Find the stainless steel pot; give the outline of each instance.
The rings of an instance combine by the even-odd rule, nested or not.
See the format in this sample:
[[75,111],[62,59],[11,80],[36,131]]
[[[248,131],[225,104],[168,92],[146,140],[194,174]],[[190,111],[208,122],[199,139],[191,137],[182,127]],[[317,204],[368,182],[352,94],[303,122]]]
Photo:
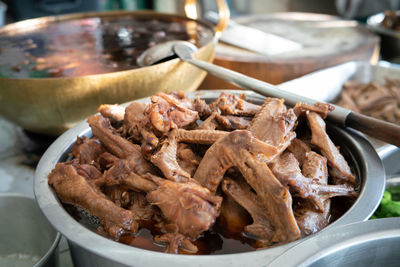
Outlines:
[[[84,227],[67,213],[53,190],[48,184],[47,176],[57,162],[64,161],[68,156],[77,136],[91,136],[91,130],[86,122],[82,122],[59,137],[49,148],[43,156],[36,170],[34,185],[35,196],[40,207],[52,225],[68,239],[74,263],[78,266],[170,266],[248,266],[250,259],[252,266],[264,266],[291,247],[305,240],[312,239],[313,236],[278,247],[250,252],[233,254],[200,256],[167,254],[140,249],[121,244],[105,238]],[[361,188],[360,195],[352,207],[341,217],[323,230],[323,232],[333,230],[340,226],[351,223],[363,221],[369,218],[378,206],[384,190],[385,182],[385,172],[381,161],[375,150],[366,139],[355,131],[340,129],[328,124],[328,132],[336,144],[340,145],[341,149],[360,180]],[[190,97],[199,97],[207,101],[211,101],[217,98],[221,91],[198,91],[189,94]],[[249,101],[259,104],[263,103],[264,97],[252,92],[244,91],[229,91],[237,94],[245,93]],[[138,100],[144,102],[150,102],[149,98]]]
[[18,194],[10,193],[0,193],[0,200],[0,266],[16,266],[21,267],[25,266],[42,267],[53,267],[57,266],[57,258],[56,249],[60,240],[61,235],[50,225],[39,209],[33,198]]
[[316,266],[343,267],[366,266],[381,266],[390,267],[399,266],[400,258],[399,247],[400,249],[400,218],[386,218],[351,224],[337,228],[333,231],[322,233],[298,245],[287,251],[270,264],[273,266],[307,266],[312,267]]
[[[400,62],[400,31],[398,31],[386,28],[382,25],[382,23],[385,17],[385,13],[383,12],[368,17],[366,22],[369,29],[373,32],[379,35],[381,39],[381,52],[382,58],[388,60],[396,62]],[[397,19],[400,15],[400,9],[396,13]]]

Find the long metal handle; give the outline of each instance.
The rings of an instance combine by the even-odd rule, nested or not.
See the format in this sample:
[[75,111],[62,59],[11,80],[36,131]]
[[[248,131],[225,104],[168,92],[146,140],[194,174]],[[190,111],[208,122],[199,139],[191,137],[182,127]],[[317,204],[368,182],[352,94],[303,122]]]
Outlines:
[[[279,89],[278,87],[268,83],[249,77],[237,72],[206,62],[194,59],[186,59],[184,60],[200,68],[217,77],[233,83],[243,88],[252,90],[257,92],[265,96],[268,96],[280,98],[284,98],[286,104],[290,106],[294,106],[298,102],[302,102],[307,104],[312,105],[318,101],[299,95]],[[335,109],[328,116],[330,120],[343,127],[345,126],[346,118],[350,111],[341,107],[335,106]]]
[[[207,62],[194,59],[186,59],[184,60],[206,71],[211,74],[227,81],[235,84],[243,88],[255,91],[263,95],[285,99],[285,103],[293,107],[298,101],[312,105],[318,101],[309,98],[279,89],[279,87],[273,85],[244,75],[239,73]],[[335,109],[329,113],[327,119],[343,127],[347,126],[353,128],[371,136],[386,142],[400,147],[400,126],[356,113],[344,108],[334,105]]]
[[370,136],[391,144],[395,145],[400,148],[400,126],[395,124],[380,120],[367,116],[355,112],[351,112],[347,117],[346,122],[346,126],[353,128]]

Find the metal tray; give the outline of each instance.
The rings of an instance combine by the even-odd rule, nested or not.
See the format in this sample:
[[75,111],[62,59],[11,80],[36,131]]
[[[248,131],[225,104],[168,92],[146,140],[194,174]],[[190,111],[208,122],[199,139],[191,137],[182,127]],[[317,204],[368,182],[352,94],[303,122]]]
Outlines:
[[[277,85],[282,89],[307,96],[322,101],[334,102],[340,94],[342,88],[344,83],[349,80],[357,81],[367,83],[374,81],[378,83],[384,83],[386,78],[391,78],[400,79],[400,65],[390,63],[385,61],[381,61],[374,65],[364,61],[353,61],[317,71],[293,80]],[[398,164],[400,157],[400,150],[397,146],[390,145],[375,139],[367,137],[377,151],[384,163],[387,174],[391,174],[400,173],[400,164]]]

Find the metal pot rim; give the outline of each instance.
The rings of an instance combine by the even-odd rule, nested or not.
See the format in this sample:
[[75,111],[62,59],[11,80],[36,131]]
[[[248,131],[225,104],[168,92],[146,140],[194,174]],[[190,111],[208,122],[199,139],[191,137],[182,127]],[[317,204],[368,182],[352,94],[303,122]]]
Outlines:
[[326,232],[320,235],[315,239],[310,239],[288,250],[271,263],[272,266],[307,266],[311,265],[317,261],[322,259],[332,253],[347,249],[351,246],[367,242],[372,242],[383,239],[400,238],[400,233],[399,228],[400,222],[400,218],[394,217],[390,218],[377,219],[345,225],[337,228],[336,231]]
[[[61,234],[58,232],[56,232],[56,235],[51,245],[48,249],[46,253],[41,257],[39,261],[34,264],[33,267],[39,267],[44,265],[55,251],[59,243],[61,238]],[[18,198],[30,200],[34,202],[35,200],[36,199],[30,196],[24,195],[20,193],[4,192],[0,192],[0,199],[5,197],[6,198]]]
[[[125,245],[103,237],[84,227],[66,212],[52,189],[48,184],[47,179],[48,174],[59,160],[64,160],[67,155],[66,151],[71,147],[77,136],[91,136],[91,130],[86,122],[82,122],[63,134],[51,145],[42,157],[36,169],[34,183],[34,191],[36,199],[42,211],[53,226],[73,243],[88,250],[93,253],[117,262],[128,265],[133,263],[137,266],[148,266],[148,260],[150,256],[153,262],[164,265],[170,263],[176,266],[186,266],[195,264],[205,266],[209,264],[238,265],[243,266],[250,256],[255,261],[265,262],[274,259],[288,249],[300,242],[311,239],[321,233],[342,225],[366,220],[370,217],[378,206],[383,195],[385,184],[385,174],[382,162],[371,144],[360,133],[348,129],[344,130],[333,126],[327,126],[340,135],[340,137],[351,145],[351,154],[359,157],[358,168],[364,176],[362,181],[363,185],[360,195],[351,208],[337,220],[318,233],[294,242],[274,248],[241,253],[217,255],[176,255],[146,250]],[[215,99],[222,91],[238,94],[245,93],[248,99],[262,103],[265,97],[250,91],[232,90],[205,90],[188,93],[189,97],[199,97],[203,99]],[[149,101],[149,97],[137,101],[144,102]]]

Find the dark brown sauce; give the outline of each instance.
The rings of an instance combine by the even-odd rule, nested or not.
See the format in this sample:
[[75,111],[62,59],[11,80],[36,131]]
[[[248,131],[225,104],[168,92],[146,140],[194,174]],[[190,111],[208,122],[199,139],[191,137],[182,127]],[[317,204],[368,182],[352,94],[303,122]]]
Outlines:
[[126,15],[118,17],[97,17],[56,22],[50,23],[44,27],[26,30],[22,29],[11,34],[4,33],[0,35],[0,77],[18,78],[69,77],[115,72],[137,68],[136,59],[144,50],[158,43],[173,40],[187,40],[201,47],[212,39],[212,31],[204,26],[197,23],[179,18],[173,18],[169,20],[136,18]]

